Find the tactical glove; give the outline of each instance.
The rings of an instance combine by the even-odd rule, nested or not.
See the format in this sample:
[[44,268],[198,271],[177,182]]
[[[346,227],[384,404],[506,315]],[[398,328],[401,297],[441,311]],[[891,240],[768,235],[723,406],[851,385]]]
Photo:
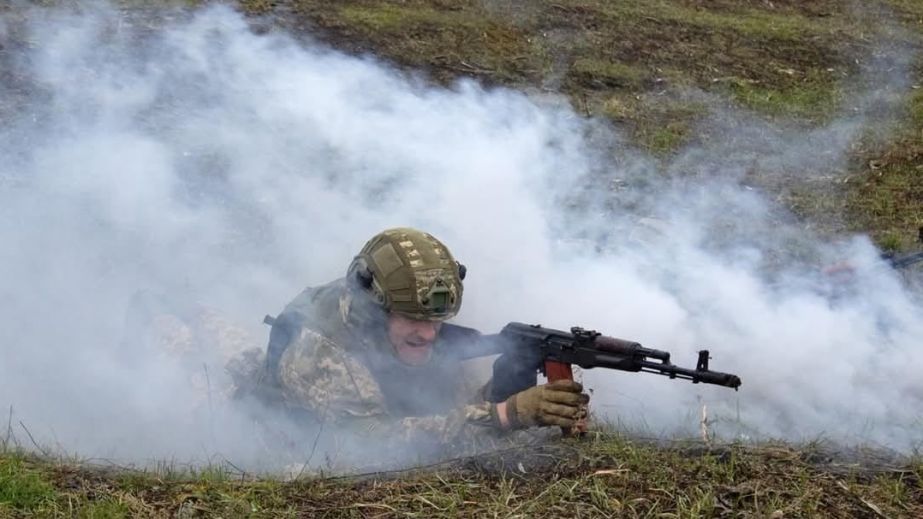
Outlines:
[[513,395],[506,400],[507,417],[512,428],[517,429],[537,425],[541,426],[556,425],[568,429],[573,427],[584,414],[584,408],[589,400],[589,396],[582,393],[582,385],[571,380],[560,380],[555,382],[530,388]]

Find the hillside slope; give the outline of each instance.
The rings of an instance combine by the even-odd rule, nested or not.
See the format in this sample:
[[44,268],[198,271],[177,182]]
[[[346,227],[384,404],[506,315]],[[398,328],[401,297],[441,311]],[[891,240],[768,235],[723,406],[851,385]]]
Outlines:
[[[918,250],[917,230],[923,223],[923,3],[912,0],[865,2],[859,12],[850,1],[739,0],[541,1],[537,2],[420,0],[388,1],[241,0],[239,7],[261,31],[281,28],[355,54],[372,54],[426,80],[449,86],[460,77],[550,95],[563,94],[578,113],[608,121],[665,166],[682,149],[709,144],[708,119],[715,109],[740,110],[778,129],[818,127],[851,112],[857,99],[869,99],[870,131],[852,146],[845,165],[833,172],[752,171],[746,181],[765,190],[793,211],[805,226],[833,235],[867,231],[884,250]],[[291,482],[244,473],[227,464],[190,470],[169,466],[144,470],[27,455],[29,440],[0,432],[0,517],[775,517],[923,517],[923,461],[879,452],[840,451],[821,442],[808,445],[723,445],[692,440],[665,443],[595,431],[586,439],[447,462],[414,470],[333,477],[310,476]],[[203,4],[201,0],[150,2],[124,0],[118,3],[126,12]],[[0,111],[29,86],[4,77]],[[0,64],[26,43],[4,33]],[[3,4],[0,14],[20,17],[19,9]],[[886,96],[863,96],[881,89]]]

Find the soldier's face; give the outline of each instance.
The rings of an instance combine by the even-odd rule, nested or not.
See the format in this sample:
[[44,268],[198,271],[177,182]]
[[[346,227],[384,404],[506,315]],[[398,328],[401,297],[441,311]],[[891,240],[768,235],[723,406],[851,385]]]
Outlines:
[[403,363],[414,366],[426,364],[429,360],[432,354],[434,342],[442,324],[438,322],[413,319],[396,314],[391,314],[388,319],[388,337],[395,351],[397,358]]

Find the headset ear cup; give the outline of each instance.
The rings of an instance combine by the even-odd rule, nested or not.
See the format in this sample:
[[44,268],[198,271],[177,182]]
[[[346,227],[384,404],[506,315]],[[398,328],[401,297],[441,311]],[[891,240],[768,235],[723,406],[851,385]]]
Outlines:
[[467,267],[459,262],[456,262],[458,266],[459,278],[460,280],[464,280],[466,276],[467,271]]
[[359,258],[355,271],[356,281],[360,287],[366,290],[371,289],[373,282],[373,275],[365,260]]

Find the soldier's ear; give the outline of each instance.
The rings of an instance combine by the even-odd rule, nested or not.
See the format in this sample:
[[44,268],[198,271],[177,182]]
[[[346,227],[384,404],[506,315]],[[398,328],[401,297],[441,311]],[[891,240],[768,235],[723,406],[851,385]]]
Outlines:
[[466,276],[467,271],[467,267],[459,262],[456,261],[458,267],[459,277],[460,280],[464,280]]

